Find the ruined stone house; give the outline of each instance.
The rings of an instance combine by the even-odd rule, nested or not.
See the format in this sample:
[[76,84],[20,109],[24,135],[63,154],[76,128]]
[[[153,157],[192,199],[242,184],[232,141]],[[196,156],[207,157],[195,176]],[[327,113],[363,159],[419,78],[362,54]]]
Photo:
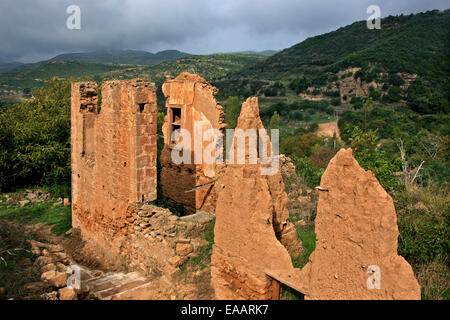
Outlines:
[[[317,246],[303,270],[293,268],[290,255],[301,248],[295,227],[290,223],[283,180],[279,171],[274,175],[260,175],[260,168],[265,165],[259,161],[255,164],[175,164],[170,157],[176,143],[171,138],[173,132],[181,129],[188,130],[195,139],[195,130],[223,129],[223,111],[214,98],[217,90],[197,75],[183,73],[175,79],[168,79],[163,86],[167,110],[163,128],[164,146],[160,159],[162,194],[173,201],[183,204],[187,212],[195,215],[178,218],[169,211],[149,204],[156,199],[156,100],[154,84],[139,80],[105,82],[101,87],[102,103],[99,107],[97,85],[91,82],[73,83],[72,88],[71,121],[72,167],[72,211],[73,229],[78,230],[89,248],[103,259],[147,272],[161,273],[170,277],[186,259],[205,243],[201,232],[214,216],[201,211],[215,212],[216,221],[214,234],[215,240],[211,264],[211,283],[218,299],[279,299],[280,282],[303,293],[309,299],[420,299],[420,289],[408,263],[397,254],[398,229],[392,200],[370,172],[365,172],[351,155],[351,150],[340,151],[331,162],[322,178],[316,222]],[[243,104],[237,127],[241,129],[263,129],[257,98],[250,98]],[[370,270],[379,270],[383,276],[378,289],[367,289]],[[196,146],[202,149],[211,142],[191,139],[189,151],[192,160]],[[250,145],[245,145],[245,152],[248,157]]]

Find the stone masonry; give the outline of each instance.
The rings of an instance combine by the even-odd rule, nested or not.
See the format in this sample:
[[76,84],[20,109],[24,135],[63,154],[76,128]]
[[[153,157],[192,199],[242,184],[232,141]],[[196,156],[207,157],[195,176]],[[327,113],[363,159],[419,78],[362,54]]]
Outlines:
[[[212,141],[204,141],[202,133],[209,129],[224,130],[223,112],[214,97],[218,90],[197,75],[183,73],[174,79],[170,77],[163,86],[167,110],[163,127],[164,145],[160,160],[162,166],[161,177],[162,195],[175,202],[181,203],[190,215],[181,218],[150,203],[156,198],[157,115],[155,85],[143,80],[115,81],[104,82],[101,89],[102,104],[98,106],[99,95],[97,85],[92,82],[73,83],[71,112],[72,212],[73,233],[80,234],[85,243],[84,250],[102,261],[121,268],[140,270],[147,274],[162,275],[171,278],[186,260],[207,244],[202,233],[213,221],[215,212],[214,244],[211,260],[211,283],[217,299],[279,299],[280,282],[304,294],[306,299],[420,299],[420,289],[411,267],[397,252],[398,227],[392,199],[381,186],[373,174],[362,169],[354,158],[350,149],[341,151],[331,160],[318,188],[319,200],[315,227],[316,247],[307,265],[301,270],[293,267],[290,254],[302,249],[296,230],[289,220],[288,199],[280,169],[273,175],[261,175],[260,169],[268,165],[261,163],[258,151],[256,164],[249,164],[250,144],[245,146],[246,164],[175,164],[172,160],[172,152],[179,141],[171,141],[172,132],[182,129],[187,130],[192,138],[187,149],[192,161],[197,147],[202,152]],[[236,129],[264,129],[259,113],[258,98],[249,98],[242,106]],[[271,152],[272,146],[268,137],[266,151]],[[201,141],[196,141],[196,130],[200,131]]]
[[[205,80],[199,76],[184,72],[174,79],[169,77],[162,87],[166,99],[167,113],[163,127],[164,139],[164,146],[161,156],[161,179],[162,195],[167,198],[183,205],[186,213],[190,214],[200,211],[214,212],[215,204],[217,197],[214,182],[221,176],[225,165],[215,164],[194,164],[194,152],[196,144],[200,147],[201,154],[204,148],[209,142],[198,141],[194,140],[203,138],[203,133],[209,129],[223,130],[226,126],[223,122],[224,113],[221,106],[217,104],[214,97],[218,91]],[[179,129],[187,130],[191,135],[190,154],[191,164],[176,164],[172,161],[171,154],[175,144],[171,139],[172,133]],[[196,122],[201,136],[195,136],[195,126]]]
[[82,236],[90,245],[94,245],[107,255],[116,255],[118,238],[128,234],[136,204],[156,199],[156,141],[157,119],[155,85],[137,79],[128,81],[110,81],[103,84],[101,89],[102,101],[100,108],[97,107],[98,91],[96,83],[92,82],[72,83],[71,128],[72,198],[73,206],[72,217],[73,229],[80,229]]

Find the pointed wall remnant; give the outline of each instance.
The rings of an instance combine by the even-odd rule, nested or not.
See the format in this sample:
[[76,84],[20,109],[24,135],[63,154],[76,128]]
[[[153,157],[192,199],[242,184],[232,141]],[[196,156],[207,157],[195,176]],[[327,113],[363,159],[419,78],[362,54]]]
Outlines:
[[[287,209],[287,197],[280,171],[271,176],[261,175],[260,171],[261,165],[258,160],[258,164],[228,164],[224,177],[220,181],[222,186],[216,206],[215,240],[213,250],[211,265],[212,284],[217,299],[277,299],[279,295],[279,283],[266,275],[265,269],[289,273],[293,270],[291,259],[287,250],[282,244],[283,240],[288,241],[298,241],[296,231],[288,220],[289,216]],[[257,98],[249,98],[243,105],[236,129],[264,129],[260,118]],[[249,144],[245,145],[247,160],[250,152]]]
[[[167,113],[163,127],[164,145],[161,156],[161,179],[162,195],[174,201],[183,205],[187,213],[194,213],[198,211],[214,211],[216,199],[216,193],[214,183],[221,174],[225,166],[216,163],[208,164],[201,159],[201,164],[195,164],[194,151],[196,147],[201,151],[197,154],[202,158],[204,149],[211,141],[203,141],[203,134],[210,129],[223,130],[226,126],[223,122],[224,113],[221,106],[217,104],[214,97],[217,93],[217,89],[209,84],[206,80],[196,75],[184,72],[174,79],[170,78],[165,82],[162,89],[166,99]],[[179,129],[183,129],[190,133],[191,140],[189,154],[190,164],[176,164],[171,157],[171,153],[176,144],[171,139],[172,133]],[[195,134],[196,127],[200,135]]]
[[397,254],[397,240],[398,236],[397,217],[392,199],[382,187],[372,172],[364,170],[353,157],[350,149],[340,151],[330,162],[322,177],[315,228],[316,232],[316,248],[310,257],[310,261],[301,271],[303,280],[308,287],[305,298],[314,299],[420,299],[421,295],[420,288],[412,269],[405,259]]

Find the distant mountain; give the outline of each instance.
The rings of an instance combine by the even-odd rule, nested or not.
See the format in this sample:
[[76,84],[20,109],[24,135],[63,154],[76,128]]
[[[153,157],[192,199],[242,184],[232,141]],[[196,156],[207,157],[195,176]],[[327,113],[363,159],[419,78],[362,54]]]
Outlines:
[[[0,88],[9,90],[29,92],[44,85],[45,81],[55,77],[62,79],[88,77],[93,80],[100,82],[105,79],[129,79],[138,77],[143,79],[147,79],[155,83],[159,86],[165,81],[166,75],[176,76],[183,72],[187,72],[196,73],[210,80],[223,77],[230,72],[236,72],[243,68],[265,60],[268,56],[247,54],[212,54],[214,55],[190,56],[175,60],[163,62],[152,66],[146,65],[127,65],[112,63],[103,63],[55,60],[51,60],[34,64],[28,64],[21,66],[13,72],[6,72],[0,75]],[[162,53],[166,57],[175,57],[179,53],[172,51],[166,51]],[[2,94],[0,89],[0,101],[2,100]]]
[[49,60],[52,61],[72,61],[79,62],[102,63],[128,64],[143,65],[154,65],[166,61],[171,61],[190,56],[191,54],[186,53],[175,50],[167,50],[156,53],[156,54],[145,51],[137,50],[102,50],[104,51],[99,51],[80,53],[71,53],[61,54]]
[[14,70],[23,65],[23,63],[19,62],[0,62],[0,73],[9,72]]
[[279,52],[280,51],[272,50],[266,50],[262,51],[247,51],[237,52],[235,53],[245,54],[256,55],[271,56]]
[[369,30],[366,25],[366,21],[360,21],[331,32],[310,38],[270,57],[264,62],[241,71],[243,74],[277,80],[287,77],[291,78],[300,75],[308,76],[317,71],[333,72],[351,66],[365,68],[370,64],[376,64],[388,72],[403,72],[414,73],[425,76],[435,72],[446,71],[443,67],[448,58],[449,50],[450,10],[441,11],[436,10],[423,13],[387,17],[382,19],[381,30]]

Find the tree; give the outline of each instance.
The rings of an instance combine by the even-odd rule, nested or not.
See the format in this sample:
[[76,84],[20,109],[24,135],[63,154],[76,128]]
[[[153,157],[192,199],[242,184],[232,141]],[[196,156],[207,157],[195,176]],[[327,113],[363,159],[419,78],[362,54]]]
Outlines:
[[359,163],[364,169],[372,171],[380,182],[383,187],[389,190],[396,189],[398,185],[394,173],[401,167],[396,159],[392,160],[385,156],[385,154],[376,148],[378,139],[377,130],[370,130],[364,131],[357,126],[355,126],[352,131],[349,126],[345,129],[348,131],[351,130],[349,141],[355,157]]
[[406,155],[406,150],[402,139],[399,139],[398,147],[401,155],[403,172],[403,181],[406,188],[410,187],[414,182],[418,176],[419,173],[425,161],[422,161],[418,167],[416,169],[410,170],[409,164]]
[[52,79],[43,87],[33,91],[33,99],[8,107],[4,112],[0,113],[0,176],[0,189],[8,189],[16,185],[28,185],[33,183],[49,185],[70,183],[70,80],[63,81]]
[[236,127],[238,118],[240,114],[241,106],[239,100],[239,98],[235,96],[229,96],[225,103],[225,123],[227,124],[227,128],[229,129],[233,129]]
[[270,120],[269,127],[269,129],[279,129],[280,125],[280,117],[277,111],[275,111]]

